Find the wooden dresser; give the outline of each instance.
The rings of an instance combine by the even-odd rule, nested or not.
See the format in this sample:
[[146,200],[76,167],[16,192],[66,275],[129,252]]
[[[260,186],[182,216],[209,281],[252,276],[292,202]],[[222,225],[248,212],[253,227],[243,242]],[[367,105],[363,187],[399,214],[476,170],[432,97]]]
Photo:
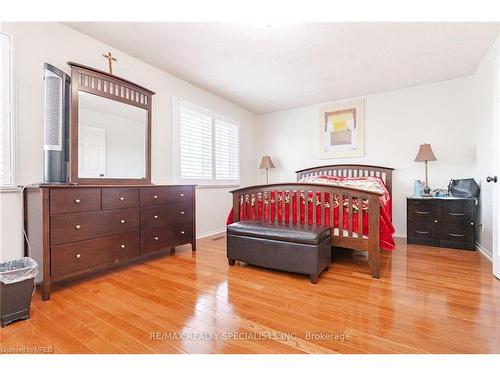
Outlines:
[[407,200],[407,243],[470,250],[475,250],[476,199],[470,198],[431,198],[409,197]]
[[191,185],[102,186],[96,185],[42,185],[27,188],[25,192],[25,227],[31,249],[30,253],[43,267],[43,299],[47,300],[50,296],[51,283],[56,282],[164,250],[173,251],[174,247],[190,243],[194,252],[196,250],[195,209],[195,186]]

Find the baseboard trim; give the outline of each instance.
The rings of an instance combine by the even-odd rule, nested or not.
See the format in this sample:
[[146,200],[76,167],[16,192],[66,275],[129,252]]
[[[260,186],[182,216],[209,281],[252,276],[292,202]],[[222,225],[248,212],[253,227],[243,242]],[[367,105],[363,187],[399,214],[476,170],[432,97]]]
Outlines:
[[492,261],[492,257],[489,253],[487,249],[482,246],[478,243],[476,243],[476,247],[480,253],[482,253],[491,263]]
[[213,231],[200,234],[195,238],[198,239],[196,240],[201,239],[215,235],[223,233],[227,232],[226,231],[225,227],[214,231]]

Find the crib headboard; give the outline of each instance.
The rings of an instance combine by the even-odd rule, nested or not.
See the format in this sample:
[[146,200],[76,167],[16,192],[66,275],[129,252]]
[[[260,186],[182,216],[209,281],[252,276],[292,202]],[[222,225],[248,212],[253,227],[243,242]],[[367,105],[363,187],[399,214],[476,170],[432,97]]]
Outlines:
[[392,173],[394,168],[370,165],[350,164],[337,164],[335,165],[328,165],[309,168],[296,171],[297,177],[297,181],[305,177],[326,175],[344,177],[366,177],[371,176],[380,177],[384,182],[392,198]]

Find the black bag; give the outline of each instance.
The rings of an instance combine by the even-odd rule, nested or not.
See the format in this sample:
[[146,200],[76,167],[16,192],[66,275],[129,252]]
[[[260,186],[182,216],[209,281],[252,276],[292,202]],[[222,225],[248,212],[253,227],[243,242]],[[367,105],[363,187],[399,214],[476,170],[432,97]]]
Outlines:
[[480,193],[480,187],[472,177],[467,179],[454,179],[450,180],[450,182],[448,186],[448,190],[451,196],[455,197],[464,198],[478,198]]

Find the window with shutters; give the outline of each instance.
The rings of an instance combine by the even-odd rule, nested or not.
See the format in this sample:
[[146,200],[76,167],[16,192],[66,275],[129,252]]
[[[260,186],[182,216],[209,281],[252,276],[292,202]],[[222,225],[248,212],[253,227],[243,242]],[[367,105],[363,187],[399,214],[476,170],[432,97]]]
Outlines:
[[239,126],[238,122],[195,105],[175,99],[174,98],[176,128],[178,143],[176,152],[177,156],[178,181],[185,183],[196,183],[202,185],[239,185]]
[[12,106],[11,100],[12,96],[11,77],[11,41],[8,35],[0,32],[0,188],[5,187],[13,187],[14,184],[13,161],[14,163],[13,152]]

